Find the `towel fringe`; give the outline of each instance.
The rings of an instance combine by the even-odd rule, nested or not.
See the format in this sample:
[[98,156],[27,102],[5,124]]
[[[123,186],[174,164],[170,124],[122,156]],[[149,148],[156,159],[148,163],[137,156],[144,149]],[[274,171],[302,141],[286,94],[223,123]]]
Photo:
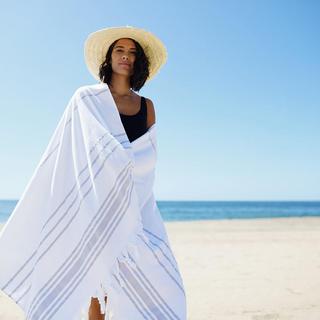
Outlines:
[[88,312],[90,305],[91,301],[91,297],[89,297],[89,298],[86,302],[82,307],[80,311],[80,315],[79,319],[82,320],[88,320]]
[[[136,233],[131,237],[126,245],[115,260],[114,264],[112,265],[110,274],[105,277],[104,279],[96,289],[92,297],[96,297],[99,301],[101,314],[105,314],[104,320],[113,320],[115,312],[120,307],[118,304],[120,295],[123,287],[125,287],[125,283],[120,275],[120,263],[125,263],[131,267],[136,269],[137,267],[135,261],[138,262],[141,256],[138,249],[138,244],[141,239],[142,238],[149,242],[149,238],[145,234],[142,227],[142,222]],[[86,304],[81,310],[81,320],[88,320],[88,316],[87,316],[91,301],[91,296]],[[107,304],[105,301],[105,296],[107,296]]]

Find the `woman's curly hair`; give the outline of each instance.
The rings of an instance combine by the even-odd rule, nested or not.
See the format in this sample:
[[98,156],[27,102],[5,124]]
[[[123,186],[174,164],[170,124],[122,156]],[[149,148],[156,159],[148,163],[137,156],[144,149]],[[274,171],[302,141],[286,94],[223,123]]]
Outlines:
[[[132,38],[127,38],[132,40],[135,44],[136,50],[136,58],[134,64],[134,71],[130,78],[130,86],[134,91],[138,91],[142,88],[146,81],[149,75],[149,66],[150,64],[148,59],[144,52],[144,51],[140,44]],[[116,43],[120,39],[117,39],[112,43],[108,49],[104,62],[100,65],[99,70],[99,77],[101,81],[110,85],[112,73],[112,67],[110,62],[113,49]]]

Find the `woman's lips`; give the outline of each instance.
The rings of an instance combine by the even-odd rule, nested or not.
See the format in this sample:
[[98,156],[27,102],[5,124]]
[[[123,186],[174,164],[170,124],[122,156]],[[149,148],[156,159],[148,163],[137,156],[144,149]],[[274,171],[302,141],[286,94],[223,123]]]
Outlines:
[[130,65],[129,64],[121,63],[118,65],[125,66],[129,67]]

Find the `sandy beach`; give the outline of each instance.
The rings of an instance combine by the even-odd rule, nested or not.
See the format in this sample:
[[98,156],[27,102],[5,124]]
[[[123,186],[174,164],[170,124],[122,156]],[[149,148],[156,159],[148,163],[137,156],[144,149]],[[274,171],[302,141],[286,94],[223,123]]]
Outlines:
[[[303,218],[281,218],[271,219],[170,222],[165,223],[173,250],[175,254],[183,277],[187,295],[188,315],[189,320],[290,320],[320,320],[320,218],[313,217]],[[10,299],[0,292],[0,320],[20,320],[24,319],[23,313]]]

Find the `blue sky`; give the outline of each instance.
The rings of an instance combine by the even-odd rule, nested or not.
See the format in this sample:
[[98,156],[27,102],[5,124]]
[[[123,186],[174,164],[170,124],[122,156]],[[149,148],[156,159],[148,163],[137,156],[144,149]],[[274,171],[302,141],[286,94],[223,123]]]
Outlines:
[[1,92],[0,115],[0,199],[18,199],[26,186],[73,92],[80,86],[96,83],[86,68],[83,56],[83,44],[88,34],[104,27],[130,25],[146,29],[156,34],[166,45],[169,59],[157,76],[140,90],[140,94],[153,100],[156,111],[159,154],[156,173],[155,194],[158,200],[320,200],[320,128],[319,124],[320,112],[320,1],[233,0],[213,1],[63,1],[51,1],[5,2],[0,13],[1,58],[0,87]]

